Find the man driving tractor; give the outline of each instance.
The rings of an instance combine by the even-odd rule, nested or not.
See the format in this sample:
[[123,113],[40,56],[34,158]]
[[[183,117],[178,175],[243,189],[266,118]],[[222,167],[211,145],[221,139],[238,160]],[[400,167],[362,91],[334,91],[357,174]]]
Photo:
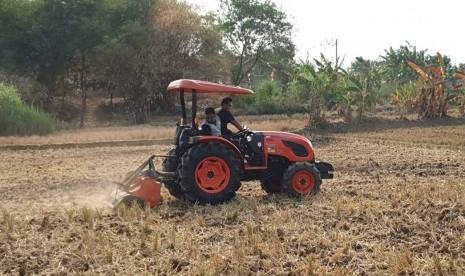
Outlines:
[[224,136],[232,137],[232,132],[226,127],[229,123],[233,124],[239,131],[243,130],[244,128],[234,117],[231,112],[232,104],[232,98],[228,97],[227,97],[223,99],[221,103],[221,107],[217,109],[217,115],[220,119],[221,125],[221,134]]

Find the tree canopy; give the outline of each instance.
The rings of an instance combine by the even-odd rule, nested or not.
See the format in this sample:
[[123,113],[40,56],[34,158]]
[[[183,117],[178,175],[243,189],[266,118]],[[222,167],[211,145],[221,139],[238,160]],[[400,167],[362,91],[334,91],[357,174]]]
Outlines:
[[286,14],[282,11],[278,9],[274,3],[270,1],[252,0],[222,0],[221,5],[222,15],[220,21],[225,34],[226,44],[235,57],[235,62],[232,71],[232,82],[237,85],[241,83],[252,71],[260,59],[267,59],[272,62],[276,62],[276,57],[285,57],[292,59],[296,50],[291,38],[292,30],[292,25],[288,22]]

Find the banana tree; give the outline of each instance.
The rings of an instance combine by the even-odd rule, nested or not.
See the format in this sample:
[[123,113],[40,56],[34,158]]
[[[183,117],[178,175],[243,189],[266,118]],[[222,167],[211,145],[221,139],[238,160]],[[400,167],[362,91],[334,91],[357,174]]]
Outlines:
[[406,60],[406,64],[414,70],[418,75],[419,79],[423,81],[425,85],[421,89],[418,96],[418,107],[419,117],[423,118],[442,117],[447,117],[447,96],[445,90],[446,78],[448,77],[445,68],[445,63],[443,57],[438,53],[436,57],[437,59],[437,65],[421,66],[409,60]]
[[354,91],[356,91],[360,88],[356,86],[349,79],[348,75],[347,75],[339,81],[339,89],[336,90],[334,94],[334,100],[335,98],[338,114],[339,116],[343,116],[345,121],[352,121],[352,106],[356,103],[354,95]]
[[330,74],[325,71],[317,71],[313,65],[308,63],[300,66],[295,73],[293,82],[297,84],[305,90],[309,98],[309,125],[314,125],[320,123],[322,120],[321,112],[322,114],[322,106],[324,94],[332,90],[334,83],[332,79]]
[[412,45],[407,41],[406,44],[399,47],[395,49],[391,47],[385,50],[385,54],[380,56],[381,60],[382,74],[385,80],[391,83],[394,83],[396,87],[403,84],[416,80],[417,78],[416,74],[409,67],[405,62],[405,60],[409,60],[421,66],[425,66],[429,57],[427,50],[419,50],[416,46]]
[[398,106],[399,108],[401,119],[404,119],[406,114],[413,111],[417,105],[418,89],[418,82],[409,81],[409,82],[402,85],[397,88],[392,98],[392,102]]
[[463,85],[463,81],[464,83],[465,81],[465,73],[463,72],[457,72],[453,75],[455,79],[461,81],[462,83],[455,85],[453,91],[449,96],[450,99],[447,100],[455,100],[459,105],[459,111],[461,116],[465,118],[465,88]]
[[355,62],[351,66],[349,70],[348,79],[351,84],[345,87],[351,91],[354,102],[357,106],[357,110],[359,119],[363,117],[364,112],[375,106],[378,100],[378,96],[377,94],[381,85],[381,79],[380,68],[376,62],[357,57]]

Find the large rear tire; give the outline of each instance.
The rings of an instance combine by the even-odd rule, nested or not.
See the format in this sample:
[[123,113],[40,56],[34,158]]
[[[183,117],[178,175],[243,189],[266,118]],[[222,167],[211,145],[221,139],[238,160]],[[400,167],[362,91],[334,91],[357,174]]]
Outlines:
[[[179,184],[179,177],[174,178],[176,179],[164,181],[164,185],[165,187],[172,196],[178,199],[182,199],[183,197],[183,192],[181,187]],[[163,161],[162,165],[163,171],[168,172],[176,172],[178,167],[178,159],[176,158],[165,158]],[[174,156],[176,155],[176,151],[175,149],[171,149],[168,153],[167,155]]]
[[185,198],[192,202],[203,204],[218,204],[229,200],[236,196],[236,192],[240,186],[240,180],[241,172],[240,163],[235,156],[235,154],[224,145],[215,143],[204,143],[193,146],[182,156],[182,163],[178,170],[180,181],[179,183],[184,193]]
[[303,163],[297,163],[290,165],[285,172],[283,177],[282,184],[283,189],[289,196],[297,198],[303,198],[311,196],[318,193],[320,189],[321,179],[320,174],[317,168],[311,163],[305,162]]

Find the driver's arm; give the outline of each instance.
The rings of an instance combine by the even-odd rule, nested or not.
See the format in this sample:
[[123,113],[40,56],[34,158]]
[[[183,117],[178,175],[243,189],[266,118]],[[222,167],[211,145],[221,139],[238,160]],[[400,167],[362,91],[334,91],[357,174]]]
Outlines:
[[232,123],[230,124],[233,124],[239,131],[244,129],[243,128],[240,124],[238,124],[240,123],[235,120],[234,120],[230,122]]

